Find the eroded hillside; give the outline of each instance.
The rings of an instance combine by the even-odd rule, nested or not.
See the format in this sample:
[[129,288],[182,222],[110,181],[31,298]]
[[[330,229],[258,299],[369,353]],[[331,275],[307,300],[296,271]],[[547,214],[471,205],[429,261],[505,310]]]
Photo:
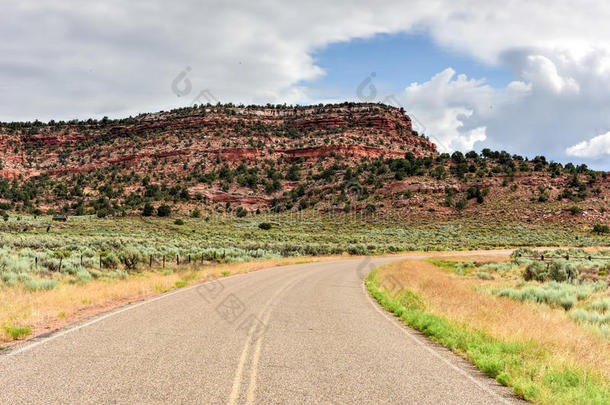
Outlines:
[[166,206],[160,214],[180,212],[201,215],[213,211],[245,215],[249,212],[276,211],[296,211],[311,208],[326,212],[360,212],[377,215],[390,212],[397,218],[408,220],[439,219],[470,215],[536,223],[540,222],[609,223],[608,203],[610,184],[607,173],[591,171],[584,166],[565,165],[549,162],[541,155],[531,159],[502,152],[438,154],[435,145],[412,129],[411,120],[402,110],[384,105],[344,103],[339,105],[301,107],[210,105],[142,115],[126,119],[39,123],[9,123],[0,125],[0,141],[2,145],[0,193],[2,209],[36,214],[61,212],[72,215],[95,214],[99,216],[132,214],[157,215],[159,206]]

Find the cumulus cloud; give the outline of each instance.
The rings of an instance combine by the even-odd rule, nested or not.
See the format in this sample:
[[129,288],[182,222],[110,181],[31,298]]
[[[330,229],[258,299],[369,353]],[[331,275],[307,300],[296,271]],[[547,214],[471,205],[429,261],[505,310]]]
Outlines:
[[581,142],[566,149],[566,155],[585,158],[598,159],[604,156],[610,156],[610,131],[604,134],[596,136],[589,140]]
[[571,77],[564,77],[559,74],[557,67],[552,60],[545,56],[541,55],[528,55],[526,59],[526,64],[522,68],[520,74],[524,79],[531,83],[535,83],[537,87],[550,93],[559,94],[566,92],[577,94],[580,88],[577,82]]
[[[452,149],[483,145],[524,153],[546,153],[557,160],[566,157],[566,146],[576,145],[610,129],[610,3],[590,0],[575,4],[567,0],[513,1],[498,7],[496,2],[477,0],[458,2],[447,0],[388,0],[381,5],[371,1],[332,2],[316,0],[305,2],[184,0],[176,3],[157,0],[124,2],[115,0],[91,3],[74,0],[24,0],[4,3],[0,19],[0,114],[0,120],[38,119],[114,116],[184,106],[204,90],[208,90],[201,102],[216,100],[249,103],[305,103],[321,101],[306,84],[325,74],[312,57],[314,51],[335,42],[401,32],[425,32],[440,45],[464,53],[485,63],[509,66],[514,71],[515,81],[505,88],[493,89],[478,77],[475,81],[445,70],[424,83],[409,86],[402,97],[408,101],[407,110],[418,110],[429,128]],[[171,88],[173,79],[187,69],[192,92],[179,98]]]
[[486,137],[484,125],[468,129],[464,129],[464,120],[472,115],[476,106],[472,104],[484,104],[486,100],[493,96],[493,90],[481,80],[468,79],[465,75],[461,74],[454,79],[455,73],[453,69],[449,68],[437,74],[428,81],[422,84],[414,83],[406,88],[402,98],[404,105],[408,106],[408,113],[415,117],[418,123],[423,123],[421,130],[430,135],[437,144],[440,151],[447,152],[454,150],[472,149],[477,141],[484,141]]
[[453,69],[448,69],[432,77],[428,82],[412,84],[405,89],[402,99],[411,112],[429,124],[427,134],[437,138],[449,149],[464,149],[489,147],[526,155],[543,154],[552,159],[566,161],[574,157],[581,158],[575,160],[589,163],[598,168],[608,169],[608,161],[602,159],[592,160],[592,155],[567,153],[568,146],[582,143],[594,134],[610,129],[610,76],[604,66],[607,55],[604,51],[596,50],[576,56],[570,51],[519,50],[503,56],[504,61],[512,67],[517,79],[504,88],[494,88],[486,85],[484,80],[467,79],[463,74],[456,77]]

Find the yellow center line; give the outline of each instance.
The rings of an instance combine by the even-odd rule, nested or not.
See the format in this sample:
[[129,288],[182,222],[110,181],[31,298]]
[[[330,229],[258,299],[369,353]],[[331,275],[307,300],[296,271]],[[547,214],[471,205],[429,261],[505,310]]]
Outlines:
[[[258,366],[264,338],[264,335],[261,335],[256,344],[251,366],[250,378],[247,396],[247,404],[254,404],[256,395],[256,382],[257,378]],[[267,324],[271,316],[272,312],[272,308],[268,308],[268,310],[264,315],[263,323]],[[292,287],[300,281],[306,277],[302,277],[294,282],[290,287]],[[289,287],[285,287],[282,292],[289,288]]]
[[[261,335],[256,344],[256,345],[252,361],[250,378],[248,391],[247,398],[247,404],[253,404],[255,400],[256,392],[256,383],[258,367],[258,364],[260,357],[264,335]],[[261,320],[266,325],[271,316],[272,311],[270,309],[265,315],[265,319]]]
[[[235,404],[239,397],[243,373],[245,365],[247,361],[251,342],[258,325],[254,323],[248,333],[240,358],[234,379],[231,393],[228,404],[233,405]],[[263,324],[269,320],[271,311],[269,310],[273,301],[282,293],[290,287],[302,279],[301,277],[300,279],[290,281],[274,293],[271,297],[265,304],[262,311],[260,311],[258,318],[264,318]],[[260,356],[260,349],[258,344],[257,349],[258,355],[255,354],[257,361]],[[262,342],[262,336],[258,338],[258,342]],[[247,396],[250,398],[250,389]]]

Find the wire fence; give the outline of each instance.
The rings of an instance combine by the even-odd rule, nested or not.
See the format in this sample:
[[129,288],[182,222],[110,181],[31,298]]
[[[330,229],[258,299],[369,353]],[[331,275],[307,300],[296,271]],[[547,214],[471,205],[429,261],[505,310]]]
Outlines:
[[563,259],[568,261],[572,260],[576,260],[583,259],[590,261],[599,260],[610,260],[610,257],[597,257],[590,255],[583,256],[573,255],[565,254],[567,255],[554,255],[556,256],[540,254],[542,255],[527,255],[517,254],[517,257],[529,258],[537,260],[546,261],[551,261],[555,259]]
[[[124,264],[128,270],[134,270],[137,265],[147,265],[151,268],[161,265],[162,268],[174,264],[178,266],[189,264],[204,264],[206,261],[211,262],[223,260],[226,258],[226,253],[224,252],[212,258],[207,258],[203,255],[193,255],[189,254],[181,255],[151,255],[147,257],[143,257],[133,263],[133,266],[131,266]],[[105,256],[99,255],[99,261],[98,270],[104,270],[116,268],[116,265],[109,265],[105,263]],[[59,256],[59,265],[58,272],[61,273],[64,266],[64,258]],[[34,257],[34,269],[38,270],[41,265],[38,257]],[[84,256],[80,254],[80,265],[84,267]]]

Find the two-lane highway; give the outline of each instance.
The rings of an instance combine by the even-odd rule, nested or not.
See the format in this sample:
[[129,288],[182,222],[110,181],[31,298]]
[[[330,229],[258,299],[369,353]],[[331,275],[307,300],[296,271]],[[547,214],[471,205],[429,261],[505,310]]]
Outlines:
[[0,404],[253,404],[332,403],[336,404],[427,403],[485,404],[518,402],[508,389],[483,376],[460,358],[430,342],[380,309],[364,291],[363,278],[371,268],[398,258],[376,258],[363,260],[346,260],[279,267],[226,278],[190,287],[122,308],[47,337],[33,340],[0,355]]

